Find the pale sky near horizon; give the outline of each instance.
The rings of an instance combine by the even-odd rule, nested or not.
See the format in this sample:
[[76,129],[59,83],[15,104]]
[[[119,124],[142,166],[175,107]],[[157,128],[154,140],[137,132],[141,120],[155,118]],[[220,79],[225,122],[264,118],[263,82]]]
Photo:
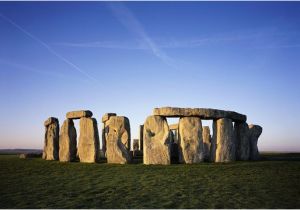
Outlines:
[[[236,111],[247,115],[249,124],[258,124],[264,128],[258,144],[261,151],[300,151],[300,130],[298,125],[300,101],[300,2],[103,2],[0,2],[0,115],[0,148],[43,148],[44,129],[43,122],[50,116],[58,117],[61,125],[67,111],[86,109],[91,110],[98,122],[99,133],[101,129],[101,116],[108,111],[129,117],[133,139],[138,137],[138,127],[152,112],[153,108],[165,106],[214,108]],[[204,121],[204,126],[212,123]],[[170,124],[177,121],[170,119]]]

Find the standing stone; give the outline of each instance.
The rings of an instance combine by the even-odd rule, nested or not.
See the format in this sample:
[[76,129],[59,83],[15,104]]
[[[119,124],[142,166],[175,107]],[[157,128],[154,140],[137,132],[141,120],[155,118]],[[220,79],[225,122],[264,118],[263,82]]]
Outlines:
[[59,152],[59,123],[57,118],[51,117],[47,119],[44,124],[45,126],[45,131],[44,148],[42,158],[46,160],[58,160],[59,156],[58,154]]
[[144,133],[143,137],[144,141],[143,150],[143,162],[148,165],[150,164],[154,164],[169,165],[171,162],[171,156],[169,136],[169,128],[166,120],[164,117],[156,116],[148,116],[144,124],[144,129],[143,133]]
[[133,142],[133,151],[138,151],[139,149],[139,139],[134,139]]
[[131,161],[130,150],[130,125],[129,120],[127,117],[119,116],[112,116],[107,122],[108,129],[106,154],[107,156],[107,162],[110,163],[116,163],[123,164],[128,163]]
[[249,124],[250,147],[250,159],[253,160],[259,160],[259,153],[257,145],[258,139],[262,132],[262,127],[258,125],[255,125],[251,124],[250,126]]
[[209,126],[203,126],[203,134],[202,132],[203,140],[203,147],[204,159],[205,161],[209,161],[210,159],[210,155],[211,139],[210,130]]
[[213,125],[212,123],[213,131],[213,135],[211,139],[210,154],[210,160],[211,162],[215,162],[216,158],[216,154],[217,142],[217,120],[213,120]]
[[116,113],[106,113],[106,114],[102,116],[102,124],[103,122],[102,131],[102,153],[103,151],[105,158],[106,156],[106,140],[108,132],[107,128],[108,130],[108,128],[106,124],[106,123],[109,119],[112,116],[116,116]]
[[249,128],[247,123],[245,122],[235,122],[234,129],[234,136],[236,143],[236,159],[239,160],[249,160],[250,154],[250,149],[249,132]]
[[140,146],[140,150],[143,151],[143,133],[144,125],[140,125],[139,128],[139,134]]
[[80,134],[78,148],[78,154],[80,161],[80,162],[93,163],[97,161],[98,160],[99,150],[99,137],[98,133],[97,122],[95,118],[89,118],[84,117],[80,118]]
[[75,127],[72,119],[66,119],[63,124],[60,131],[59,142],[59,160],[62,162],[68,162],[73,161],[76,159],[77,149],[77,135]]
[[233,129],[232,120],[227,118],[222,118],[217,120],[216,135],[216,145],[217,143],[216,150],[216,155],[215,162],[228,162],[233,161],[236,159],[235,154],[236,153],[235,148],[235,142],[233,133]]
[[183,163],[187,163],[189,164],[202,162],[204,157],[203,148],[202,127],[201,118],[197,117],[182,117],[179,121],[179,162]]

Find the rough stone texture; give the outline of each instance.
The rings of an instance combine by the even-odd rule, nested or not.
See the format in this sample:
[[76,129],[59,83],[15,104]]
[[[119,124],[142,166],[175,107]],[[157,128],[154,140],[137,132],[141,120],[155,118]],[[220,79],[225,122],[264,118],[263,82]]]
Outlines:
[[46,160],[58,160],[59,156],[58,154],[59,150],[59,123],[57,118],[51,118],[53,117],[49,118],[48,117],[48,121],[51,121],[51,124],[45,123],[43,123],[48,125],[46,126],[45,127],[45,131],[44,148],[42,158]]
[[212,125],[213,131],[213,135],[211,139],[210,154],[210,160],[211,162],[215,162],[216,156],[217,139],[217,120],[214,120]]
[[106,126],[108,127],[108,133],[112,129],[116,130],[118,133],[118,137],[121,138],[121,143],[124,144],[127,150],[130,151],[130,141],[131,137],[130,128],[130,123],[128,118],[123,116],[111,116],[109,120],[109,121],[106,122]]
[[117,114],[115,113],[106,113],[106,114],[102,116],[102,122],[104,123],[109,120],[110,117],[113,116],[117,116]]
[[234,138],[232,121],[231,119],[223,118],[218,120],[217,119],[216,136],[216,145],[217,143],[216,149],[216,153],[215,162],[227,162],[234,161],[236,160],[235,153],[236,153],[235,142]]
[[171,145],[169,139],[169,128],[166,120],[164,117],[156,116],[148,116],[144,124],[144,129],[143,133],[144,133],[143,139],[144,139],[143,151],[144,157],[143,155],[143,160],[144,164],[156,164],[167,165],[171,163],[171,153],[170,149]]
[[257,145],[258,139],[262,132],[262,127],[258,125],[254,125],[253,124],[249,125],[249,131],[250,149],[250,159],[253,160],[259,160],[259,153]]
[[181,117],[196,116],[201,118],[202,119],[209,119],[211,120],[223,118],[228,118],[238,122],[245,122],[247,118],[246,115],[240,114],[236,112],[213,109],[205,108],[187,108],[167,107],[164,107],[160,108],[155,108],[153,112],[153,115],[155,115],[167,117]]
[[244,123],[238,122],[236,122],[234,126],[234,136],[236,144],[236,159],[239,160],[249,160],[250,154],[250,149],[249,132],[249,128],[247,123],[243,122]]
[[106,157],[106,151],[107,139],[106,141],[108,132],[108,125],[107,127],[106,123],[105,121],[102,125],[102,150],[105,157]]
[[189,164],[202,162],[204,158],[203,149],[202,127],[202,123],[200,118],[198,117],[182,117],[179,121],[179,162]]
[[93,113],[91,111],[87,110],[82,110],[78,111],[75,111],[69,112],[66,114],[66,118],[71,119],[79,119],[83,117],[90,118],[88,117],[92,117]]
[[58,119],[54,117],[49,117],[44,123],[44,125],[45,127],[49,125],[58,121]]
[[143,133],[144,125],[140,125],[139,128],[139,133],[140,147],[139,149],[142,151],[143,151]]
[[129,120],[127,117],[119,116],[111,116],[109,120],[107,122],[108,129],[106,154],[108,163],[113,163],[122,164],[129,163],[131,160],[130,149],[130,125]]
[[178,130],[178,124],[171,124],[170,126],[169,124],[169,129],[172,130]]
[[135,151],[139,150],[139,139],[134,139],[133,142],[133,151]]
[[202,134],[203,138],[203,146],[204,160],[208,161],[209,159],[210,161],[210,155],[211,139],[210,130],[209,126],[203,126],[203,130]]
[[93,163],[97,161],[98,160],[99,152],[99,137],[96,119],[92,118],[89,118],[84,117],[80,118],[80,135],[79,140],[78,149],[77,153],[80,160],[80,162]]
[[59,160],[62,162],[68,162],[73,161],[76,159],[77,149],[77,135],[75,127],[72,119],[66,119],[63,124],[60,130],[59,143]]

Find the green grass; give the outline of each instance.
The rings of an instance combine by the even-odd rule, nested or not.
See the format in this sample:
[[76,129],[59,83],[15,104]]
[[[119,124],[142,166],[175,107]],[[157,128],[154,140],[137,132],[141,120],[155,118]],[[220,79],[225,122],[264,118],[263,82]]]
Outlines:
[[103,163],[98,164],[68,163],[62,163],[55,161],[45,161],[39,158],[21,159],[14,155],[0,155],[0,208],[7,208],[300,208],[300,160],[293,157],[300,157],[294,154],[291,162],[285,154],[281,160],[271,160],[277,154],[265,154],[264,161],[252,162],[238,162],[227,164],[215,164],[207,163],[191,165],[147,166],[141,164],[121,165],[110,165]]

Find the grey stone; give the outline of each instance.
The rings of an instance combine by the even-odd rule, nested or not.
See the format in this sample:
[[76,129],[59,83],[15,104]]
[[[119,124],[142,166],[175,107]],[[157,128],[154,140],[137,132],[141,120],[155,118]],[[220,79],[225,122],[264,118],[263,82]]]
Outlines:
[[43,123],[46,124],[45,129],[45,133],[44,146],[42,158],[46,160],[58,160],[59,156],[58,157],[59,147],[59,123],[57,118],[50,117],[47,121],[51,123]]
[[258,139],[260,136],[262,132],[263,128],[261,126],[257,125],[255,125],[251,124],[250,126],[249,124],[250,147],[250,159],[253,160],[259,160],[260,156],[259,155],[258,147],[257,145]]
[[236,122],[234,126],[234,136],[236,143],[236,159],[239,160],[249,160],[250,156],[250,147],[249,132],[249,128],[247,123],[243,122]]
[[75,127],[72,119],[66,119],[63,124],[60,130],[59,145],[59,160],[62,162],[66,162],[75,161],[77,152],[77,135]]
[[210,159],[210,155],[211,139],[210,130],[209,126],[203,126],[203,130],[202,134],[203,138],[203,147],[204,159],[205,161],[209,161]]

